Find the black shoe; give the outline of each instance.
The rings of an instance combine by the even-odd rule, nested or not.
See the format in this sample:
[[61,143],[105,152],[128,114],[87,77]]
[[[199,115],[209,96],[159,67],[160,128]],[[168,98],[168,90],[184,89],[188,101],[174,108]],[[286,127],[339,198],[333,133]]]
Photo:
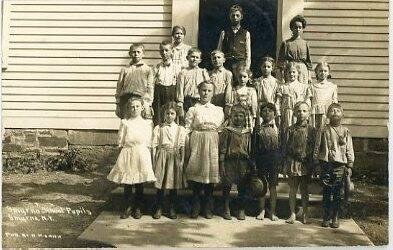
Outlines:
[[190,217],[195,219],[198,218],[198,217],[200,213],[200,203],[199,199],[195,199],[192,206],[192,209]]
[[329,223],[330,224],[328,220],[323,220],[322,224],[321,225],[321,226],[327,228],[325,227],[329,227]]
[[142,217],[142,213],[140,208],[136,208],[133,216],[134,219],[140,219]]
[[120,217],[121,219],[125,219],[129,218],[132,212],[132,206],[129,205],[123,212]]
[[162,214],[162,209],[161,208],[157,208],[153,216],[151,216],[155,219],[160,219]]
[[245,220],[245,210],[243,209],[239,209],[237,219],[240,220]]
[[168,218],[169,217],[171,219],[177,219],[177,214],[175,209],[173,209],[175,208],[171,206],[170,209]]
[[332,223],[330,225],[331,228],[339,228],[340,224],[339,221],[338,216],[334,216],[332,220]]

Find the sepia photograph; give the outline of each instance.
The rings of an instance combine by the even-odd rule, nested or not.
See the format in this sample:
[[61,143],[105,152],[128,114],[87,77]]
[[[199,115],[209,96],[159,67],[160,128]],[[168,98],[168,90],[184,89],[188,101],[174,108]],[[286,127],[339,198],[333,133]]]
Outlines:
[[1,116],[2,248],[187,248],[302,247],[389,247],[389,131],[389,0],[1,0]]

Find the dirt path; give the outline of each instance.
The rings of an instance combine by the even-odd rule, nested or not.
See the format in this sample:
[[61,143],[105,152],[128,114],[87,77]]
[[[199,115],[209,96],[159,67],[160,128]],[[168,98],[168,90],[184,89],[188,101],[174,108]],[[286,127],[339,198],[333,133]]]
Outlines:
[[[98,242],[83,241],[77,240],[78,236],[89,226],[105,207],[106,203],[109,199],[111,190],[116,187],[104,178],[109,169],[104,169],[88,174],[76,174],[60,172],[41,172],[27,175],[17,174],[3,175],[3,205],[2,211],[3,215],[3,247],[109,247]],[[352,196],[352,217],[372,241],[376,245],[383,245],[388,243],[388,187],[356,183],[356,189]]]
[[104,177],[105,170],[88,174],[70,174],[62,172],[42,172],[26,175],[3,175],[3,230],[2,234],[3,240],[3,247],[102,247],[102,244],[93,242],[83,242],[76,239],[91,222],[98,216],[109,197],[110,192],[113,187]]

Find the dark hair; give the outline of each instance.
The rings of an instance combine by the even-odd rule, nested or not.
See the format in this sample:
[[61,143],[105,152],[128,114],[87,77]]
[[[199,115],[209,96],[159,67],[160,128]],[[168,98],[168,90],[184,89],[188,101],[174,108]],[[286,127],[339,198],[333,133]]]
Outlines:
[[183,33],[184,37],[186,34],[186,30],[184,26],[181,26],[177,25],[173,27],[172,32],[172,37],[173,37],[176,30],[180,29]]
[[232,115],[238,112],[242,112],[246,117],[248,113],[247,107],[246,109],[243,105],[242,106],[239,102],[238,104],[233,105],[231,109],[231,112],[230,113],[232,118]]
[[303,27],[303,29],[305,29],[307,24],[306,20],[305,19],[302,15],[297,15],[291,19],[290,24],[290,28],[292,31],[294,27],[296,22],[301,22]]
[[270,62],[272,65],[273,70],[275,66],[275,61],[272,57],[266,56],[267,57],[263,57],[261,60],[260,67],[262,67],[262,65],[266,62]]
[[[163,113],[165,114],[166,111],[171,109],[175,110],[176,114],[176,118],[175,120],[177,124],[178,122],[179,115],[180,113],[180,109],[179,111],[180,107],[177,104],[177,103],[173,101],[169,101],[171,102],[168,102],[162,106]],[[162,126],[164,123],[161,124],[161,125]]]
[[260,108],[260,113],[261,113],[263,109],[267,108],[273,111],[276,116],[277,113],[276,106],[272,103],[265,103],[261,105]]
[[335,108],[339,108],[342,112],[343,114],[344,112],[342,106],[338,103],[331,103],[333,104],[329,105],[327,113],[329,114],[332,109]]
[[160,43],[160,49],[161,47],[161,46],[165,46],[169,45],[173,48],[172,42],[168,40],[165,40]]
[[240,5],[236,4],[234,5],[232,5],[229,10],[229,13],[236,12],[234,11],[238,11],[240,12],[243,17],[244,15],[244,13],[243,9]]
[[331,70],[330,66],[327,62],[323,61],[322,61],[318,63],[315,68],[314,71],[317,79],[319,80],[318,78],[317,69],[324,66],[328,67],[329,71],[329,75],[327,77],[329,80],[331,77],[330,70]]

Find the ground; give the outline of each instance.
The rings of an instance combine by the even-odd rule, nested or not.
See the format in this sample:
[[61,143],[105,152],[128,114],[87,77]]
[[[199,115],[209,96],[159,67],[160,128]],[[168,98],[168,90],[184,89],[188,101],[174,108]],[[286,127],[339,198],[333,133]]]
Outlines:
[[[3,209],[3,247],[106,247],[102,243],[77,240],[77,238],[110,203],[111,192],[116,186],[106,181],[105,176],[109,170],[104,168],[90,173],[40,172],[26,175],[20,174],[3,174]],[[353,194],[352,211],[352,216],[355,221],[363,230],[375,245],[384,245],[388,243],[388,187],[355,182],[355,190]]]

